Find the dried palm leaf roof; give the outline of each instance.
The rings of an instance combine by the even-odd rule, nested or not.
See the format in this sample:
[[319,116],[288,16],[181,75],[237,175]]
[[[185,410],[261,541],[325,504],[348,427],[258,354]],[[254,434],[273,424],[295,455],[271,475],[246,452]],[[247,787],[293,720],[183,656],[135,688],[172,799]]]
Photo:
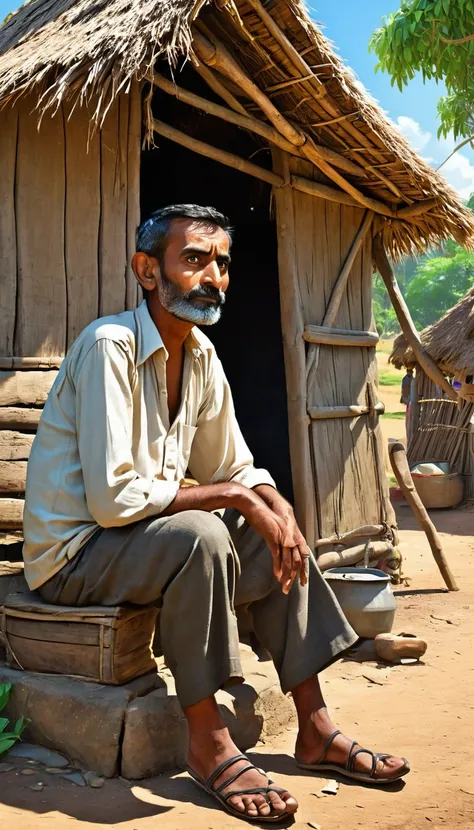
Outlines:
[[[315,142],[338,152],[364,169],[359,177],[345,173],[346,179],[365,195],[378,199],[393,211],[394,217],[383,223],[384,244],[396,256],[421,250],[450,236],[468,247],[474,246],[474,215],[463,206],[444,178],[427,165],[415,152],[335,52],[329,41],[310,19],[301,0],[263,0],[263,17],[255,0],[30,0],[0,29],[0,101],[13,100],[27,90],[37,88],[39,111],[58,106],[62,99],[78,96],[86,100],[97,94],[101,111],[135,77],[144,78],[160,58],[173,65],[181,58],[192,55],[192,24],[205,25],[207,34],[218,37],[239,60],[253,80],[270,97],[275,106]],[[270,30],[264,12],[268,12],[308,67],[306,75]],[[407,219],[397,211],[431,199],[433,203],[425,212]],[[240,99],[253,115],[256,109]]]
[[[474,287],[464,297],[437,322],[422,331],[420,337],[425,348],[442,370],[461,379],[468,375],[474,374]],[[398,368],[415,363],[416,359],[403,334],[395,338],[393,350],[390,356],[389,361]]]

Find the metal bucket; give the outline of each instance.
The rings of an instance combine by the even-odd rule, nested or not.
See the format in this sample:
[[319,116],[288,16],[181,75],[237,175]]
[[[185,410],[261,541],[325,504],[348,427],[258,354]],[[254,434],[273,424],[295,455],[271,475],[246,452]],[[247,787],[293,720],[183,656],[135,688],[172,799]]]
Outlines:
[[349,623],[360,637],[373,639],[378,634],[391,632],[393,626],[396,608],[396,600],[391,587],[390,577],[381,570],[369,568],[341,567],[330,569],[324,573],[324,577],[328,582],[336,597]]

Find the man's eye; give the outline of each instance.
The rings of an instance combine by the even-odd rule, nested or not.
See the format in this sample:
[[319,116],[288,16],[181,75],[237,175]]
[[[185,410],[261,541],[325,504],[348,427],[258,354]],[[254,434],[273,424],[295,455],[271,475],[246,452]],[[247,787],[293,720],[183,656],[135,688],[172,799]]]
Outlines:
[[187,257],[187,261],[192,264],[194,264],[198,263],[199,259],[196,255],[191,255]]
[[218,264],[220,270],[223,271],[227,271],[228,267],[228,262],[226,261],[220,261]]

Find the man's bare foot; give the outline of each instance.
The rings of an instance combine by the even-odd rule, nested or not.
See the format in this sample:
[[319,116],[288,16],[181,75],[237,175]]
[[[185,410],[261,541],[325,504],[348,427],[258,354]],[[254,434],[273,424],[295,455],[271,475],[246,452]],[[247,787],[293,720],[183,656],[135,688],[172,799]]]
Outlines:
[[[191,738],[188,756],[188,766],[205,782],[218,766],[227,760],[241,753],[231,739],[228,730],[224,727],[208,734],[207,740],[200,740],[198,745]],[[292,814],[298,809],[298,802],[285,790],[280,793],[270,790],[267,797],[270,804],[262,794],[251,794],[240,796],[234,796],[228,799],[228,804],[244,815],[256,818],[260,816],[264,818],[274,814],[281,815]],[[255,769],[250,769],[222,790],[220,794],[224,795],[233,790],[243,790],[268,786],[268,777]],[[232,779],[235,774],[248,765],[249,761],[240,760],[224,771],[213,783],[211,788],[215,791],[227,780]]]
[[[307,764],[316,764],[320,761],[329,739],[337,729],[331,721],[326,709],[311,714],[305,723],[301,723],[295,747],[295,756],[298,761]],[[408,773],[407,763],[405,759],[390,755],[377,762],[373,776],[373,780],[382,779],[397,780],[404,769]],[[345,766],[353,743],[351,739],[339,733],[331,743],[323,763]],[[359,773],[372,773],[373,756],[365,752],[357,755],[353,764],[353,771]],[[358,744],[354,747],[354,751],[363,748]]]

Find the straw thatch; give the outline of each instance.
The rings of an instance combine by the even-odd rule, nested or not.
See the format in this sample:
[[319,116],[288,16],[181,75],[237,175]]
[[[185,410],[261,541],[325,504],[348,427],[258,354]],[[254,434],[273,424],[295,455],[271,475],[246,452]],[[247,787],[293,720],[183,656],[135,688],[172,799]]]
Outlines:
[[[442,370],[462,380],[467,375],[474,375],[474,287],[450,310],[436,323],[423,330],[420,335],[423,345]],[[389,361],[398,368],[417,362],[403,334],[399,335],[394,342],[394,347]]]
[[[465,208],[443,178],[420,159],[334,51],[327,39],[310,19],[301,0],[271,0],[263,5],[305,62],[309,73],[305,74],[271,32],[251,0],[108,0],[34,0],[13,15],[0,31],[0,101],[12,100],[34,86],[38,92],[39,111],[57,107],[61,100],[75,96],[85,100],[97,95],[98,113],[103,112],[121,88],[125,90],[133,77],[144,78],[160,57],[172,64],[192,53],[192,27],[198,17],[207,27],[207,33],[220,39],[240,60],[247,72],[281,112],[317,143],[336,151],[362,167],[361,177],[344,174],[359,191],[388,205],[395,217],[384,222],[384,242],[394,255],[419,251],[450,236],[466,245],[473,245],[474,225],[471,212]],[[425,212],[408,220],[396,211],[430,199],[437,199]],[[256,108],[240,95],[241,103],[254,115]],[[256,116],[263,117],[257,107]]]

